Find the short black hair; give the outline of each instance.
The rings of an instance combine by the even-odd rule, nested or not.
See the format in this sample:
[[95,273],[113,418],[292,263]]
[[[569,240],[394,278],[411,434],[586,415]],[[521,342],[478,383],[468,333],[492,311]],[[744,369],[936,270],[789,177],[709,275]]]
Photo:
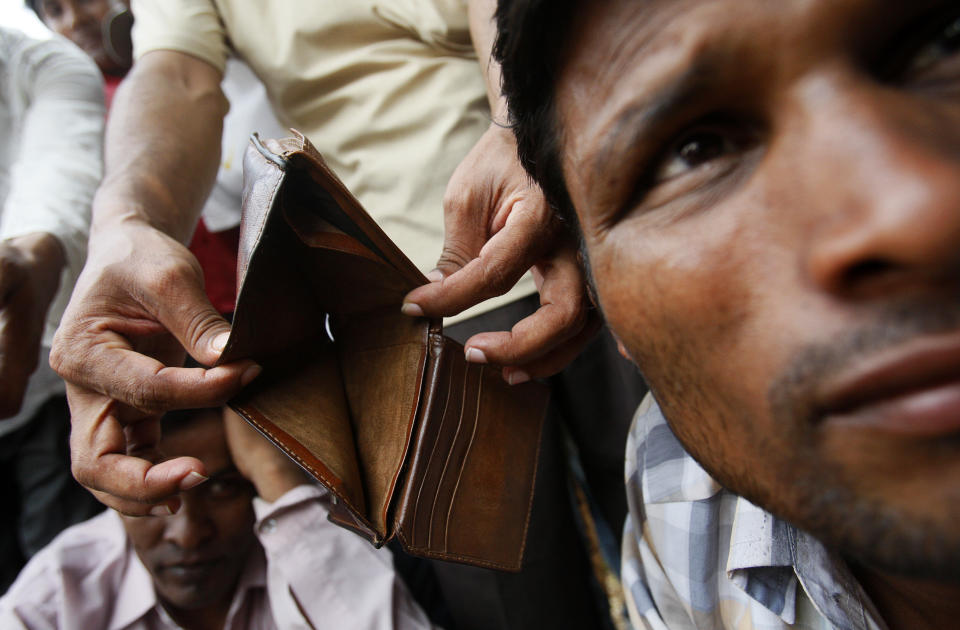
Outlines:
[[517,140],[520,161],[544,192],[546,199],[575,235],[580,238],[578,224],[562,170],[561,153],[562,138],[558,123],[555,104],[555,91],[566,43],[579,0],[499,0],[496,16],[498,32],[494,47],[494,58],[500,63],[502,72],[502,91],[508,103],[510,123]]
[[24,0],[26,6],[34,11],[38,18],[42,21],[44,21],[44,17],[41,8],[41,4],[42,0]]

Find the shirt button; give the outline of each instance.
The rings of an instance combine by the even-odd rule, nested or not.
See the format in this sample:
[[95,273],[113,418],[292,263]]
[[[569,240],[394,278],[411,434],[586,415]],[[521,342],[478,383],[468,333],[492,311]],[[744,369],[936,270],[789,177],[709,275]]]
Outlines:
[[265,533],[271,533],[276,530],[277,524],[275,518],[270,518],[263,522],[262,529]]

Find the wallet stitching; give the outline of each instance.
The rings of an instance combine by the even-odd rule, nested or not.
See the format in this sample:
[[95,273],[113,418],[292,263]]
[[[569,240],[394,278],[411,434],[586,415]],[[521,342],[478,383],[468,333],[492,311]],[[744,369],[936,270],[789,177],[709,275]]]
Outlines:
[[[502,570],[517,571],[523,566],[520,563],[512,564],[491,561],[464,554],[445,552],[439,552],[428,547],[422,547],[411,544],[404,534],[403,530],[398,530],[397,535],[404,547],[407,551],[419,554],[425,557],[434,558],[445,560],[455,560],[483,567]],[[524,557],[521,552],[520,558]]]
[[[448,384],[443,412],[440,418],[440,422],[439,427],[436,433],[437,437],[433,443],[430,454],[425,465],[423,474],[420,479],[419,487],[417,491],[417,508],[414,514],[412,537],[416,539],[417,516],[419,513],[420,498],[426,485],[426,479],[434,461],[443,427],[445,423],[450,402],[450,396],[452,385],[452,380],[448,378]],[[432,522],[428,522],[428,541],[429,539]],[[425,423],[427,413],[422,421]],[[435,380],[432,386],[436,387]],[[431,518],[432,516],[432,508],[431,509]]]
[[[432,541],[434,526],[433,526],[437,504],[439,500],[439,494],[440,490],[443,486],[443,482],[452,456],[452,449],[447,453],[437,486],[437,490],[434,495],[433,503],[430,516],[427,545],[432,546]],[[451,445],[456,444],[458,438],[463,424],[463,415],[464,411],[462,402],[466,393],[467,377],[467,371],[465,367],[464,372],[464,378],[463,391],[459,399],[461,401],[459,416],[455,433]]]
[[[448,505],[445,523],[444,542],[444,549],[449,548],[448,541],[450,526],[451,515],[465,467],[474,443],[478,425],[479,423],[480,403],[483,386],[482,378],[484,366],[480,365],[479,369],[477,398],[475,406],[475,412],[473,424],[473,429],[463,457],[457,479],[450,497]],[[466,386],[471,366],[467,365],[465,372],[465,384],[464,389],[466,393]]]
[[[318,470],[290,448],[269,428],[255,418],[249,413],[243,413],[242,415],[263,432],[280,448],[317,478],[335,495],[341,500],[348,504],[350,503],[341,493],[333,489],[334,485],[322,472]],[[366,526],[365,522],[360,524]],[[355,518],[353,514],[350,515]]]

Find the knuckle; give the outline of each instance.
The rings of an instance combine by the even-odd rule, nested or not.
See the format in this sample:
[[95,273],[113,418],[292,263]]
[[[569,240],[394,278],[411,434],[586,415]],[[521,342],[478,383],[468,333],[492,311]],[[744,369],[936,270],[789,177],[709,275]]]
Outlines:
[[138,410],[149,414],[162,413],[170,408],[170,400],[162,389],[156,386],[152,378],[149,380],[137,380],[128,382],[126,387],[128,394],[126,402]]
[[451,268],[461,268],[467,265],[473,258],[468,252],[469,250],[465,242],[455,239],[451,239],[445,243],[443,252],[438,260],[437,265],[440,269]]
[[445,192],[442,201],[442,207],[445,213],[455,214],[466,211],[474,205],[474,196],[470,187],[462,185],[453,177]]
[[191,347],[196,348],[200,346],[200,343],[205,334],[217,325],[220,320],[219,316],[207,309],[202,309],[187,315],[184,333],[184,339]]
[[515,283],[513,276],[508,267],[503,261],[484,261],[482,268],[483,285],[487,288],[487,297],[491,297],[503,294],[509,290]]
[[198,282],[202,283],[202,274],[196,261],[179,257],[168,257],[151,266],[150,271],[141,280],[139,284],[142,292],[139,297],[142,304],[149,305],[155,310],[159,310],[162,306],[179,303],[186,288]]

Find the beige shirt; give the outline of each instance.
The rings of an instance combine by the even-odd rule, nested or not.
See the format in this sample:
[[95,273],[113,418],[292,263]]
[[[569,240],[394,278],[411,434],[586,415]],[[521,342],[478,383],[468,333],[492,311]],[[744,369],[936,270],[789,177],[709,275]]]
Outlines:
[[[222,71],[232,49],[263,82],[280,121],[305,133],[377,222],[423,272],[433,269],[443,244],[442,198],[450,176],[490,123],[483,78],[470,40],[465,0],[257,0],[133,0],[135,56],[159,49],[182,51],[204,60]],[[532,293],[535,287],[529,274],[510,293],[477,306],[452,321],[464,319]]]

